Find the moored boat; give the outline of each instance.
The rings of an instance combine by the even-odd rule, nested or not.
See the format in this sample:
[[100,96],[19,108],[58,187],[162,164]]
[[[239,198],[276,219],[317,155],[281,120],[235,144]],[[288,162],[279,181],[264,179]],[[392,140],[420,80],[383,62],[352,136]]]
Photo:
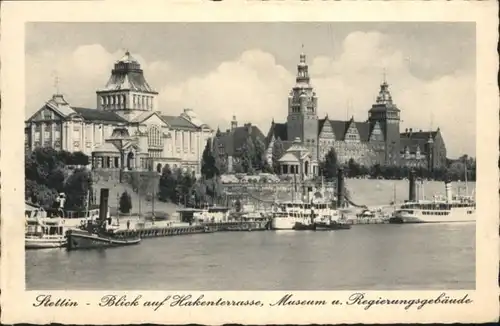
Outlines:
[[323,222],[315,223],[315,230],[320,231],[343,230],[346,230],[351,229],[351,225],[346,223],[340,223],[336,221],[332,221],[331,223],[327,223]]
[[25,249],[37,249],[60,248],[65,246],[67,242],[63,220],[59,218],[47,218],[45,212],[42,208],[37,208],[26,212],[25,237]]
[[115,234],[114,229],[108,226],[112,219],[107,218],[108,208],[109,189],[103,188],[101,190],[100,201],[99,218],[96,220],[90,219],[78,229],[70,230],[67,231],[67,250],[90,249],[135,245],[141,243],[141,239],[135,232]]
[[410,200],[400,206],[389,220],[389,223],[394,224],[419,223],[436,223],[459,222],[475,222],[476,218],[476,202],[471,196],[453,196],[450,182],[445,182],[446,198],[441,198],[435,197],[430,200],[420,199],[422,200]]

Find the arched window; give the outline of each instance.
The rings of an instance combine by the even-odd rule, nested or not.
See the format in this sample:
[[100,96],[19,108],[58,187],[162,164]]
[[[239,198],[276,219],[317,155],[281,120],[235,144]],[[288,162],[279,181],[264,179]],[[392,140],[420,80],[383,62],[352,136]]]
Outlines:
[[155,126],[153,126],[149,129],[148,134],[148,145],[151,146],[162,146],[163,144],[163,140],[161,131]]

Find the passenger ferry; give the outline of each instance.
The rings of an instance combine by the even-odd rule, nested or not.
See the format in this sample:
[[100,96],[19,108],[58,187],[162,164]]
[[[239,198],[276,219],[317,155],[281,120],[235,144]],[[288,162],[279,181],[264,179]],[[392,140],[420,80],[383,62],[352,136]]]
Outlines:
[[58,248],[66,246],[67,240],[65,235],[66,231],[66,228],[64,224],[64,220],[60,218],[49,218],[43,208],[35,208],[34,210],[25,210],[25,249],[35,249]]
[[397,209],[389,220],[389,223],[397,224],[406,223],[432,223],[455,222],[475,222],[476,218],[476,203],[472,196],[452,196],[451,183],[445,182],[446,198],[440,198],[436,197],[432,200],[419,200],[402,204],[399,209]]
[[271,227],[274,230],[293,230],[297,224],[304,226],[312,225],[316,222],[329,221],[336,221],[340,219],[341,217],[340,211],[330,208],[328,203],[324,202],[317,202],[307,203],[303,201],[286,201],[284,202],[276,203],[273,211]]

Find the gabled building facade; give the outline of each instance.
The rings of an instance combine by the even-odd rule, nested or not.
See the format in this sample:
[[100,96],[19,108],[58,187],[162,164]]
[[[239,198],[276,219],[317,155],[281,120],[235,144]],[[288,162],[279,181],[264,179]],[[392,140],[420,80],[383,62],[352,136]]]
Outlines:
[[166,165],[175,168],[189,169],[199,174],[204,143],[213,135],[212,129],[198,118],[193,110],[187,108],[178,116],[163,115],[158,109],[157,99],[158,93],[148,84],[138,61],[127,51],[124,56],[116,62],[105,87],[96,91],[97,100],[96,108],[84,108],[71,105],[61,94],[56,94],[25,122],[25,146],[28,151],[38,147],[52,147],[57,150],[76,152],[80,151],[92,157],[92,168],[97,169],[119,169],[122,159],[127,170],[160,170]]
[[[381,83],[378,96],[368,111],[368,119],[364,121],[355,121],[353,117],[347,121],[329,119],[328,114],[322,119],[318,119],[318,98],[311,85],[305,55],[301,53],[297,71],[296,84],[290,93],[288,100],[288,114],[286,123],[277,123],[273,120],[269,131],[266,136],[267,156],[268,163],[272,164],[272,153],[274,142],[278,139],[283,143],[285,150],[300,140],[302,148],[307,148],[311,158],[310,165],[315,166],[322,161],[330,150],[334,148],[339,164],[346,164],[352,159],[359,164],[370,167],[376,164],[387,165],[405,165],[414,167],[421,166],[430,169],[444,167],[446,163],[446,147],[439,128],[435,131],[414,133],[400,133],[401,111],[393,101],[386,79]],[[313,168],[305,178],[316,175],[319,171]],[[300,171],[305,171],[305,167],[301,167]]]

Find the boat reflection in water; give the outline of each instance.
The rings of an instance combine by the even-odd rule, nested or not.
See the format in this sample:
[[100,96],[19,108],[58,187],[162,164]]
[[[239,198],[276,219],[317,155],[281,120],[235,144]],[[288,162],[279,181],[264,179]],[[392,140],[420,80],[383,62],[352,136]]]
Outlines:
[[113,231],[117,230],[110,226],[111,222],[111,218],[107,218],[108,208],[109,189],[103,188],[101,190],[99,216],[98,220],[90,219],[78,229],[72,230],[68,230],[67,235],[68,240],[67,245],[67,250],[87,249],[113,247],[140,244],[141,238],[135,233],[123,233],[117,234]]

